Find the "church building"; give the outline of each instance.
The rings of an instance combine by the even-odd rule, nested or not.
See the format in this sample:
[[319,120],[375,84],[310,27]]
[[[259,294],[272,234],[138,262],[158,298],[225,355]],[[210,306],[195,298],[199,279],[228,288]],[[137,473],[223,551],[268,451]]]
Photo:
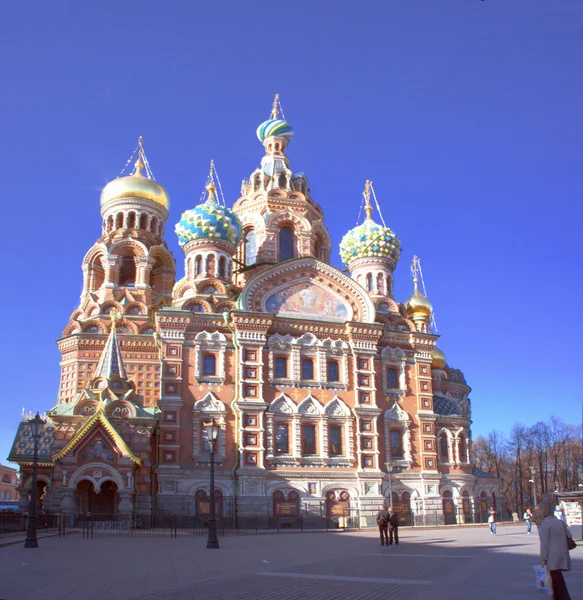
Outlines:
[[[80,301],[57,343],[62,356],[58,404],[48,410],[39,449],[38,495],[44,511],[68,514],[130,514],[145,520],[157,512],[208,517],[210,447],[203,424],[214,418],[221,426],[216,448],[216,496],[219,514],[230,517],[371,514],[384,502],[397,505],[405,521],[421,523],[428,514],[442,523],[471,522],[497,499],[499,481],[471,468],[471,391],[461,371],[449,366],[432,329],[432,305],[420,289],[418,260],[414,258],[412,294],[399,303],[392,277],[401,253],[400,239],[374,212],[369,181],[364,190],[365,220],[346,233],[339,248],[345,271],[331,265],[332,246],[321,205],[313,198],[307,175],[292,171],[287,152],[294,130],[280,115],[276,100],[270,118],[256,129],[265,152],[260,165],[242,183],[240,196],[229,209],[220,198],[212,165],[202,203],[183,213],[175,229],[183,254],[183,276],[176,280],[177,262],[164,241],[170,208],[169,194],[153,177],[140,140],[133,174],[112,180],[101,192],[102,233],[82,261],[83,285]],[[24,417],[9,456],[21,469],[20,506],[27,509],[34,445]],[[332,209],[332,201],[321,198],[324,208]]]

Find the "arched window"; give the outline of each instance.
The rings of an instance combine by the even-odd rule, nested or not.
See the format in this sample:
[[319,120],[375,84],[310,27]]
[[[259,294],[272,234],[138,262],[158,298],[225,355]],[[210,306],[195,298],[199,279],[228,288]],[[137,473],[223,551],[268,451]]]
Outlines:
[[373,277],[371,273],[368,273],[366,276],[366,290],[368,291],[372,291],[373,283]]
[[108,232],[111,232],[113,229],[113,217],[111,214],[108,218],[107,223],[107,228]]
[[204,355],[203,375],[216,375],[216,359],[215,355],[211,354]]
[[257,246],[256,235],[255,230],[251,229],[246,232],[244,240],[244,252],[245,264],[248,266],[256,264],[257,256]]
[[6,474],[2,476],[2,483],[6,483],[10,484],[11,482],[11,480],[10,475]]
[[314,256],[319,259],[321,259],[321,242],[319,237],[317,237],[314,243]]
[[283,227],[279,232],[279,261],[281,262],[292,259],[294,256],[294,234],[293,230],[289,227]]
[[116,218],[116,229],[122,229],[123,227],[123,213],[117,213]]
[[128,228],[135,228],[136,224],[136,215],[133,211],[128,214]]
[[139,223],[139,228],[142,230],[146,230],[147,228],[147,220],[148,218],[146,213],[142,213],[140,216]]
[[459,437],[459,445],[458,449],[459,455],[459,459],[460,463],[466,463],[467,461],[467,445],[466,440],[464,436]]
[[327,366],[328,368],[328,382],[338,382],[340,378],[339,377],[339,363],[336,361],[329,361]]
[[210,254],[207,256],[206,263],[206,267],[207,275],[212,276],[216,275],[215,274],[216,259],[214,254]]
[[275,372],[276,370],[275,376],[278,378],[287,378],[287,358],[283,357],[276,357]]
[[400,431],[395,430],[391,430],[390,435],[391,457],[394,457],[398,458],[403,457],[403,453],[402,436]]
[[398,387],[397,369],[390,367],[387,370],[387,388],[394,389]]
[[127,256],[122,256],[122,263],[120,271],[119,282],[119,286],[134,286],[136,277],[136,267],[134,257],[131,255]]
[[202,273],[202,257],[201,255],[197,255],[195,259],[195,277],[201,275]]
[[377,274],[377,290],[379,294],[384,294],[384,277],[382,273]]
[[286,189],[287,185],[287,179],[285,174],[284,173],[280,173],[278,179],[278,187],[281,189]]
[[304,358],[302,361],[302,379],[307,380],[314,380],[314,361],[308,358]]
[[223,255],[219,258],[218,265],[218,276],[221,277],[225,277],[226,273],[226,259]]
[[440,436],[439,444],[440,452],[440,456],[444,461],[448,461],[449,459],[448,446],[448,442],[447,435],[443,432]]
[[261,179],[259,174],[256,174],[254,178],[254,191],[258,191],[260,188],[261,183]]
[[150,230],[154,233],[158,232],[157,231],[158,223],[158,219],[155,217],[153,217],[151,221],[150,228]]

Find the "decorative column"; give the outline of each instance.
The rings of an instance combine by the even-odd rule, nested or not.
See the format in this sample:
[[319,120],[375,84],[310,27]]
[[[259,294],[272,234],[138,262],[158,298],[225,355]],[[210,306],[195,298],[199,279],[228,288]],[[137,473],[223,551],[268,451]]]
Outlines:
[[149,289],[151,286],[151,272],[155,262],[154,258],[146,256],[135,256],[134,259],[136,266],[136,280],[135,289]]
[[118,256],[110,256],[102,258],[102,262],[105,272],[105,279],[104,288],[113,288],[117,287],[119,279],[120,260]]

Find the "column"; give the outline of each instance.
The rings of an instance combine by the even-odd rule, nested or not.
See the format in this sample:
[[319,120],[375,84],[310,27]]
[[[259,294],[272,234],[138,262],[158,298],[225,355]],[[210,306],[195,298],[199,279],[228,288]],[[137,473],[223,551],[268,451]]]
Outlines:
[[136,266],[136,280],[135,289],[149,289],[151,286],[151,272],[155,262],[154,258],[146,256],[135,256],[134,259]]
[[104,288],[113,288],[117,287],[119,279],[120,260],[118,256],[110,256],[102,258],[103,265],[105,272],[105,279]]

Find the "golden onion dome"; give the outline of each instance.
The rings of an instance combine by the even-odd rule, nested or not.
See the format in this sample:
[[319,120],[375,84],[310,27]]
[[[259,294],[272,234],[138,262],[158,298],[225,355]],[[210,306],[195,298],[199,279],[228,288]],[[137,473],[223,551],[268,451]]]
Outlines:
[[170,206],[170,201],[168,193],[161,185],[151,178],[142,175],[143,164],[139,158],[135,165],[136,169],[132,175],[118,178],[108,183],[101,192],[100,201],[101,207],[114,200],[125,198],[140,198],[156,202],[168,210]]
[[444,369],[446,364],[446,358],[444,353],[439,349],[435,347],[432,354],[432,358],[431,369]]
[[415,281],[415,290],[405,304],[406,312],[409,317],[430,317],[433,309],[430,301],[423,295],[419,291],[417,287],[417,281]]

